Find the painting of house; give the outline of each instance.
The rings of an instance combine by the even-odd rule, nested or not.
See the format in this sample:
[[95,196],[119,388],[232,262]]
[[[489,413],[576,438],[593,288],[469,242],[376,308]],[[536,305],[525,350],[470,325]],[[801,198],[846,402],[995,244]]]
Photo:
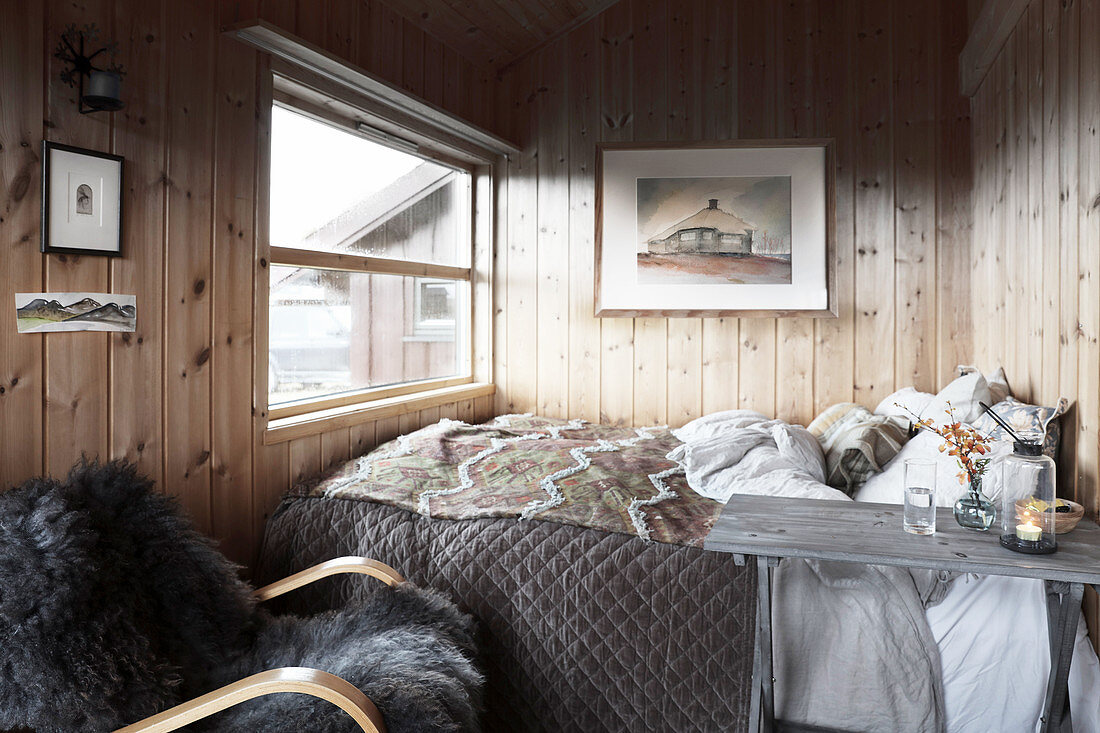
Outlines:
[[639,284],[786,284],[791,282],[791,201],[789,176],[759,177],[638,178],[637,183],[637,271]]
[[719,208],[717,198],[710,198],[707,207],[667,229],[648,241],[648,253],[653,254],[669,254],[692,253],[747,255],[752,253],[752,238],[756,227],[737,216]]

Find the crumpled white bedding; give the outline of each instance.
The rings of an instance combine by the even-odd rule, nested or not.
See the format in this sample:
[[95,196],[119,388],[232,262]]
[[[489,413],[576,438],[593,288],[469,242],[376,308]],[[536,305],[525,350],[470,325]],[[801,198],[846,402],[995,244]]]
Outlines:
[[[948,733],[986,733],[990,731],[1026,731],[1039,728],[1050,662],[1045,591],[1042,581],[1003,577],[963,576],[955,580],[943,601],[927,609],[926,616],[941,657]],[[688,483],[697,493],[725,503],[733,493],[850,500],[845,494],[823,484],[824,460],[816,439],[804,429],[751,411],[739,410],[711,414],[672,432],[684,443],[668,456],[684,465]],[[1086,636],[1083,614],[1079,617],[1077,638],[1069,683],[1073,733],[1100,733],[1100,662]]]
[[734,410],[708,415],[671,432],[683,443],[669,454],[669,458],[683,464],[689,486],[700,495],[725,503],[734,493],[821,499],[850,500],[844,493],[826,485],[824,457],[817,439],[804,428],[777,420],[769,420],[758,413],[746,410]]

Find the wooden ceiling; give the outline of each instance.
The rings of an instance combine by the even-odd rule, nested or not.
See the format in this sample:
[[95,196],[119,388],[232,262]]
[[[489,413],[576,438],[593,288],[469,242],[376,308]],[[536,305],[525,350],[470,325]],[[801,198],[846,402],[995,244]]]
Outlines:
[[383,0],[386,4],[429,34],[475,62],[499,71],[543,45],[585,22],[617,2],[619,0]]

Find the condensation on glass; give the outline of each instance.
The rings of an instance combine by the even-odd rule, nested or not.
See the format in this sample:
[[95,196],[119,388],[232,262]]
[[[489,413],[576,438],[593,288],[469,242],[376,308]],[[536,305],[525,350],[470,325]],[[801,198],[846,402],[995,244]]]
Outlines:
[[[275,105],[272,122],[270,242],[273,246],[469,267],[471,251],[470,174],[380,144]],[[270,268],[269,402],[272,406],[360,389],[469,374],[469,281],[275,266]]]
[[468,351],[464,315],[468,308],[469,282],[460,281],[275,266],[271,268],[269,351],[269,390],[272,404],[348,391],[428,379],[456,376],[467,372]]
[[274,246],[425,262],[469,267],[471,227],[470,174],[383,145],[276,105],[272,111],[272,133],[270,242]]

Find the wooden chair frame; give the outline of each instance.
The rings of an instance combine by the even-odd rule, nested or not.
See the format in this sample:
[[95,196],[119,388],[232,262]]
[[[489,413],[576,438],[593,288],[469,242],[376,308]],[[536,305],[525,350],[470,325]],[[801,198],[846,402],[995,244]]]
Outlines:
[[[349,714],[365,733],[387,733],[381,713],[366,695],[350,683],[330,673],[310,668],[288,667],[265,671],[248,677],[120,729],[115,733],[165,733],[173,731],[243,702],[270,694],[283,693],[306,694],[334,704]],[[257,590],[253,595],[262,602],[335,574],[362,574],[374,577],[393,587],[405,580],[396,570],[378,561],[360,557],[349,556],[326,561]]]

